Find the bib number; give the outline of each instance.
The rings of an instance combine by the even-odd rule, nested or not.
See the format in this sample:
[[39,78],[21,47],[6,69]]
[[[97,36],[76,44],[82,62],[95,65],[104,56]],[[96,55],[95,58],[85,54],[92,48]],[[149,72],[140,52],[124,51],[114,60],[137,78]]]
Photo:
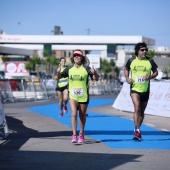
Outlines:
[[135,82],[139,84],[145,84],[146,81],[144,76],[136,76]]
[[73,88],[72,91],[72,96],[79,97],[83,96],[84,95],[84,91],[83,88]]
[[67,85],[68,84],[68,80],[61,80],[60,84],[61,83],[63,85]]

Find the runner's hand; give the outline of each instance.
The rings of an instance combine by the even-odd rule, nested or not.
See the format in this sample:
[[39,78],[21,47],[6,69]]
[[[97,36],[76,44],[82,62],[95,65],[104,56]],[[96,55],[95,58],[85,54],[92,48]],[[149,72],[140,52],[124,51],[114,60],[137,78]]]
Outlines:
[[92,66],[90,71],[94,74],[96,72],[93,65]]
[[61,64],[59,64],[59,66],[57,70],[57,72],[60,72],[61,68]]
[[147,74],[145,78],[146,81],[150,80],[152,78]]
[[133,80],[132,79],[128,77],[127,79],[126,77],[126,82],[129,84],[133,84]]

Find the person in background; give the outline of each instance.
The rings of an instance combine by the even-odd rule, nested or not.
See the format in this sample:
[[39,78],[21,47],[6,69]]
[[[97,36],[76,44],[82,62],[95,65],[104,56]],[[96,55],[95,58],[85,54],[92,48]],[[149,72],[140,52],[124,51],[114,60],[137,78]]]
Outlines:
[[[58,116],[63,117],[63,110],[65,114],[66,113],[68,112],[67,106],[68,98],[68,77],[62,78],[58,78],[57,74],[58,74],[56,71],[54,78],[56,81],[57,79],[57,85],[56,90],[58,97],[59,104],[60,110],[60,115]],[[60,57],[60,65],[59,63],[60,72],[64,72],[62,71],[67,67],[65,66],[66,60],[63,56],[61,59]]]
[[[148,103],[150,90],[150,80],[155,78],[158,75],[157,66],[153,59],[152,59],[148,57],[147,56],[148,49],[146,43],[142,42],[141,43],[137,43],[135,46],[135,56],[129,59],[126,64],[124,70],[127,83],[130,84],[130,94],[134,107],[134,117],[133,115],[135,130],[134,128],[134,133],[133,140],[141,140],[142,138],[141,132],[140,128],[144,119],[144,113]],[[131,71],[131,75],[129,78],[130,73]]]
[[120,85],[120,90],[121,90],[124,82],[126,82],[125,74],[124,71],[124,67],[122,67],[119,73],[119,77]]
[[[89,102],[89,89],[88,82],[89,76],[90,76],[92,80],[98,81],[98,77],[99,77],[93,66],[92,68],[87,65],[86,64],[86,59],[84,55],[83,56],[83,51],[79,49],[78,49],[73,52],[73,53],[70,59],[72,63],[72,65],[68,67],[62,72],[60,72],[60,67],[58,70],[58,77],[60,78],[64,77],[68,77],[69,102],[71,110],[72,116],[71,118],[72,130],[73,133],[71,142],[74,143],[84,143],[85,140],[84,135],[84,130],[86,122],[86,112]],[[79,137],[77,139],[77,107],[79,111],[80,125]]]

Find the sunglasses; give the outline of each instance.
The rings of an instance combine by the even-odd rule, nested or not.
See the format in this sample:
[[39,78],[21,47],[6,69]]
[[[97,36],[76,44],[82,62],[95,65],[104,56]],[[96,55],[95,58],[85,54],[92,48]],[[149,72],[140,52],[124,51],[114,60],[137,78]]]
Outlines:
[[146,51],[147,53],[148,49],[141,49],[139,50],[143,52]]

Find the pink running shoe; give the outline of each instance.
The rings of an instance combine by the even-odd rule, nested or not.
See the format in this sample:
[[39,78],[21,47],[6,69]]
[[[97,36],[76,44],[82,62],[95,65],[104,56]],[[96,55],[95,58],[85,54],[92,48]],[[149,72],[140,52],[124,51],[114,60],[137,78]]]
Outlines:
[[69,112],[68,111],[67,106],[65,105],[63,106],[64,112],[65,113]]
[[77,143],[77,136],[76,135],[72,135],[72,139],[71,143]]
[[60,112],[60,113],[59,117],[63,117],[63,112]]
[[84,143],[85,139],[84,138],[84,134],[80,133],[79,136],[78,143]]

